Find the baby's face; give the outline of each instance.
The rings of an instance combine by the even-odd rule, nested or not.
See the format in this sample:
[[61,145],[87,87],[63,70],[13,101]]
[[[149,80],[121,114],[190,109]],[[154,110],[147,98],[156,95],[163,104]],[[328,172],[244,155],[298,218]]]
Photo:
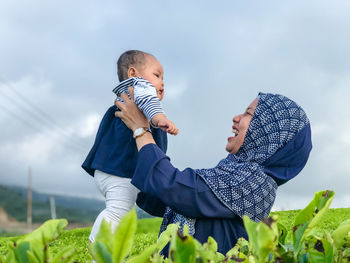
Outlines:
[[145,64],[144,64],[143,68],[137,70],[136,75],[137,77],[141,77],[152,83],[153,85],[156,89],[158,98],[161,100],[163,99],[164,93],[163,71],[163,69],[161,65],[157,59],[152,56],[148,55],[146,58]]

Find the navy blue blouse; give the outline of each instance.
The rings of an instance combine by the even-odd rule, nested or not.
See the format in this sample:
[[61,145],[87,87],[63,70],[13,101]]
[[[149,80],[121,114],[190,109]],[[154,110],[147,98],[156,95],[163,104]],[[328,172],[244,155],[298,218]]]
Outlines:
[[[136,165],[138,153],[135,141],[132,131],[122,122],[120,118],[115,118],[115,112],[119,109],[115,106],[111,106],[105,114],[100,124],[94,144],[82,166],[84,170],[93,176],[96,169],[106,173],[122,177],[132,178]],[[167,133],[158,128],[151,128],[153,137],[162,151],[166,152],[167,148]]]
[[201,177],[197,175],[193,169],[189,168],[181,171],[176,168],[170,163],[170,159],[154,144],[147,144],[140,151],[136,169],[131,182],[141,191],[138,197],[137,202],[138,206],[152,215],[162,217],[165,211],[165,207],[168,206],[176,212],[189,217],[196,218],[195,231],[194,237],[202,243],[206,242],[210,235],[218,242],[218,251],[224,254],[230,250],[236,243],[239,237],[248,238],[242,219],[231,211],[224,205],[217,198]]

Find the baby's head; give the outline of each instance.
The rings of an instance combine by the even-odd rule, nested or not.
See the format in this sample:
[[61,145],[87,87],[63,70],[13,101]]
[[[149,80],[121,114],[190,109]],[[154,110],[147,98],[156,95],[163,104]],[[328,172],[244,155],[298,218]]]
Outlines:
[[160,100],[163,98],[164,94],[163,69],[161,65],[157,59],[152,55],[145,52],[140,51],[136,50],[130,50],[123,53],[119,58],[117,63],[118,71],[118,77],[120,82],[126,79],[134,77],[141,77],[153,84],[157,91],[157,95]]

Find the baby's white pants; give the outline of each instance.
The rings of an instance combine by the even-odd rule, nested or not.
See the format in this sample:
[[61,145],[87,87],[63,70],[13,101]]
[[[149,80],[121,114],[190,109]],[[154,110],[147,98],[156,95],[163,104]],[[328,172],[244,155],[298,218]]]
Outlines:
[[97,185],[101,193],[104,195],[105,199],[106,208],[99,214],[95,221],[90,234],[89,239],[93,243],[99,230],[102,220],[104,219],[111,224],[111,229],[113,233],[116,228],[122,217],[128,213],[132,208],[135,204],[137,195],[139,191],[136,187],[131,184],[131,179],[108,174],[100,171],[96,170],[94,174],[94,178]]

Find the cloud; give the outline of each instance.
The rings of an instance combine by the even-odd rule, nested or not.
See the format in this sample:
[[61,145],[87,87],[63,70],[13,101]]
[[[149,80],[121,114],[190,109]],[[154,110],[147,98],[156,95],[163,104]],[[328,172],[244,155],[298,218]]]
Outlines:
[[58,150],[55,146],[55,140],[54,142],[55,137],[51,138],[44,134],[39,134],[24,138],[22,140],[13,142],[9,142],[1,148],[1,155],[4,156],[9,153],[12,152],[18,153],[13,158],[19,163],[23,163],[36,165],[38,163],[48,162],[53,151]]
[[166,103],[169,100],[178,100],[185,96],[185,93],[188,88],[188,86],[184,81],[183,83],[176,81],[175,81],[171,83],[171,85],[166,87],[166,91],[164,100],[165,100]]
[[[0,72],[6,84],[0,82],[0,161],[3,171],[0,175],[0,183],[25,183],[28,165],[32,165],[36,185],[40,190],[82,195],[88,194],[99,196],[93,181],[80,167],[93,142],[101,117],[115,99],[111,91],[117,82],[115,61],[127,49],[140,49],[154,54],[165,68],[165,90],[164,107],[168,116],[181,129],[177,137],[169,136],[168,153],[175,167],[210,167],[226,156],[225,148],[227,137],[231,135],[232,117],[241,113],[260,91],[284,94],[298,102],[306,111],[311,121],[314,147],[307,165],[300,175],[279,189],[276,205],[283,208],[303,206],[313,197],[313,192],[330,187],[337,192],[335,200],[346,200],[347,192],[350,151],[350,143],[348,119],[350,109],[348,105],[350,77],[350,37],[346,32],[350,19],[347,13],[350,4],[346,1],[329,2],[325,1],[262,2],[254,1],[250,3],[225,1],[225,5],[203,0],[200,5],[182,1],[152,4],[141,1],[105,1],[47,2],[40,0],[35,5],[21,1],[0,2],[0,38]],[[13,87],[29,101],[48,115],[51,120],[45,120],[8,88],[8,84]],[[1,108],[2,106],[11,111],[12,115]]]
[[86,118],[81,121],[82,122],[78,124],[76,128],[79,135],[80,136],[84,138],[89,137],[96,135],[97,131],[97,128],[102,118],[100,115],[95,113],[96,114],[91,114],[86,116]]

